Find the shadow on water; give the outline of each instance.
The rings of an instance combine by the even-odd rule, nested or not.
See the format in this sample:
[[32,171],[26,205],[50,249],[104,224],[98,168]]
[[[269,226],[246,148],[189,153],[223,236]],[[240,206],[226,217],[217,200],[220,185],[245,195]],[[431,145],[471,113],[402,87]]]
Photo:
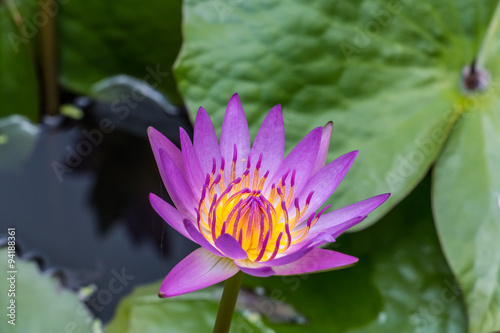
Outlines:
[[44,119],[34,152],[18,172],[0,172],[1,237],[7,227],[15,226],[19,251],[22,256],[37,260],[46,273],[56,275],[65,286],[75,290],[93,283],[98,289],[87,303],[97,317],[106,322],[110,319],[120,298],[129,293],[134,286],[162,279],[176,263],[195,248],[194,244],[174,231],[154,212],[149,203],[148,195],[151,191],[169,201],[147,140],[146,128],[153,125],[178,145],[179,126],[191,133],[192,127],[184,109],[175,108],[165,111],[149,103],[147,98],[134,101],[98,102],[82,97],[69,98],[84,111],[81,121],[63,117]]

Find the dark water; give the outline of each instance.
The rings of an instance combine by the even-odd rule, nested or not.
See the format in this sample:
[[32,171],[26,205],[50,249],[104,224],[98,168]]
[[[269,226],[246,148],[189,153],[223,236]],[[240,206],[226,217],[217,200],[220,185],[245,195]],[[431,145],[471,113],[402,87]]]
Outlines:
[[169,228],[150,206],[147,196],[151,191],[167,199],[146,135],[146,126],[154,126],[178,144],[178,129],[180,125],[191,132],[192,128],[184,110],[177,108],[170,115],[144,102],[109,104],[93,102],[85,98],[80,98],[75,100],[85,110],[85,116],[81,121],[62,117],[45,120],[34,151],[18,172],[0,172],[0,237],[4,235],[8,227],[15,227],[20,255],[26,258],[36,259],[47,273],[56,275],[64,285],[75,290],[89,284],[95,284],[98,292],[87,302],[96,315],[105,321],[110,319],[120,298],[129,293],[134,286],[162,279],[177,262],[194,249],[195,245]]

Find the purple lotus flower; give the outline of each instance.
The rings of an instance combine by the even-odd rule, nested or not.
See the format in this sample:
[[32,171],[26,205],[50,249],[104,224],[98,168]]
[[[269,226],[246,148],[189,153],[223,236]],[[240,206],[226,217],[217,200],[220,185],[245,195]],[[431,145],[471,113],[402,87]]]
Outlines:
[[153,127],[148,131],[151,144],[164,184],[176,208],[167,203],[154,194],[150,195],[151,204],[158,214],[173,228],[189,239],[201,246],[176,265],[165,278],[159,293],[161,297],[171,297],[200,289],[228,279],[240,270],[253,276],[290,275],[330,270],[356,263],[357,258],[337,252],[318,248],[328,242],[334,242],[336,237],[362,220],[388,198],[390,194],[383,194],[325,214],[327,207],[320,209],[324,202],[335,190],[348,171],[358,152],[350,152],[325,165],[333,123],[313,129],[284,159],[284,124],[280,105],[276,106],[268,113],[251,147],[247,121],[237,93],[229,101],[224,119],[219,143],[212,123],[206,111],[200,107],[195,122],[193,144],[184,129],[180,129],[181,151]]

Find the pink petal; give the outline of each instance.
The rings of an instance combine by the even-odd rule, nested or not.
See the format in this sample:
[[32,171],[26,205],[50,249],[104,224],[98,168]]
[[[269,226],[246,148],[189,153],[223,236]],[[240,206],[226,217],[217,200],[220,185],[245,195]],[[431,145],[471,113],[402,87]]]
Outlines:
[[371,212],[383,203],[389,198],[390,194],[388,193],[386,194],[382,194],[356,203],[336,210],[323,215],[319,219],[315,225],[311,228],[310,233],[319,232],[353,219],[357,217],[365,217]]
[[157,213],[173,228],[187,238],[193,241],[192,237],[189,234],[185,228],[183,220],[187,218],[182,214],[179,211],[159,197],[152,193],[151,193],[149,197],[152,206]]
[[[316,211],[332,194],[336,189],[350,168],[358,153],[358,151],[354,151],[343,155],[333,161],[313,175],[308,181],[300,193],[299,198],[300,207],[304,207],[307,198],[310,193],[313,192],[307,212],[307,216]],[[293,212],[292,218],[295,214]]]
[[248,257],[247,253],[244,251],[238,241],[229,234],[223,234],[217,238],[215,242],[215,246],[221,251],[229,258],[241,260],[242,259],[247,259]]
[[186,230],[193,240],[195,242],[213,254],[217,256],[223,257],[227,257],[224,255],[209,243],[208,241],[193,224],[192,222],[186,219],[184,221],[184,226]]
[[273,267],[277,275],[293,275],[332,270],[351,265],[358,261],[358,258],[343,254],[338,252],[316,248],[311,251],[306,255],[296,261],[286,265],[278,266]]
[[215,158],[217,164],[217,171],[220,166],[221,155],[217,137],[211,120],[204,108],[200,107],[197,114],[194,126],[193,145],[197,155],[204,174],[212,172],[213,160]]
[[283,116],[281,109],[281,105],[277,105],[272,108],[266,117],[259,130],[256,137],[251,151],[252,169],[256,166],[260,156],[262,153],[261,172],[262,176],[268,171],[271,178],[283,161],[284,155],[285,140]]
[[234,264],[232,260],[227,258],[223,258],[216,256],[202,248],[198,248],[180,262],[168,273],[161,286],[159,292],[159,297],[171,297],[191,292],[207,287],[225,280],[236,274],[239,270]]
[[201,190],[203,187],[205,176],[202,171],[201,166],[195,151],[193,147],[190,139],[188,135],[184,129],[180,127],[180,133],[181,149],[185,167],[186,177],[189,183],[193,193],[197,201],[199,201],[201,196]]
[[160,153],[160,149],[167,153],[183,176],[185,178],[184,166],[181,151],[167,138],[153,127],[148,127],[148,135],[149,139],[155,159],[159,168],[160,173],[163,179],[165,179],[165,172],[161,162]]
[[260,263],[257,263],[251,262],[247,260],[235,260],[235,264],[239,269],[245,273],[253,276],[262,277],[268,277],[274,275],[274,271],[271,267],[265,266],[260,265]]
[[339,236],[350,228],[364,220],[367,216],[359,216],[347,221],[322,230],[321,233],[325,233],[330,235],[335,238]]
[[236,173],[236,177],[240,176],[246,168],[246,161],[248,158],[250,151],[250,140],[248,127],[246,117],[238,95],[239,94],[234,94],[231,98],[228,103],[221,130],[220,145],[221,154],[225,161],[225,178],[229,179],[230,171],[234,153],[234,146],[236,145],[237,152]]
[[193,219],[197,204],[191,188],[176,166],[174,162],[166,152],[160,149],[160,159],[165,173],[163,180],[168,193],[176,207],[178,209],[185,215]]
[[330,143],[331,135],[333,127],[333,122],[329,121],[323,128],[321,141],[317,159],[312,172],[311,174],[315,174],[318,171],[323,167],[325,166],[327,158],[328,151]]
[[[272,184],[277,184],[287,171],[291,172],[296,171],[295,180],[295,193],[300,193],[300,192],[311,174],[311,172],[316,160],[321,139],[322,128],[318,127],[309,132],[293,149],[280,166],[268,184],[266,190],[267,192],[269,190]],[[289,182],[291,175],[289,175],[287,179],[287,183]]]
[[315,235],[311,237],[304,239],[301,243],[289,248],[285,253],[278,257],[269,261],[261,262],[261,265],[266,266],[279,266],[287,264],[295,261],[299,259],[308,254],[311,250],[328,242],[335,242],[335,238],[333,236],[326,233],[321,233]]

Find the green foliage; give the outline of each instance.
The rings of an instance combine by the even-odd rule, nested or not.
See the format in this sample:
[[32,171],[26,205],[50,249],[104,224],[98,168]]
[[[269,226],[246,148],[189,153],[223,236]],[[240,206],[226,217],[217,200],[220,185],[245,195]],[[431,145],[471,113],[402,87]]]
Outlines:
[[0,119],[0,156],[2,157],[0,160],[0,171],[19,171],[26,159],[31,153],[35,145],[38,134],[38,128],[34,125],[25,117],[18,115],[12,115],[2,119]]
[[497,96],[493,105],[497,106],[464,114],[463,119],[459,120],[434,171],[435,186],[433,191],[435,216],[441,241],[451,267],[456,273],[464,292],[470,319],[471,332],[491,332],[500,328],[500,158],[499,150],[500,140],[500,116],[499,109],[500,101]]
[[[77,332],[83,333],[92,332],[91,326],[94,320],[76,294],[61,287],[55,279],[41,273],[38,268],[36,263],[22,261],[17,256],[13,257],[15,261],[14,268],[8,267],[8,249],[3,247],[0,251],[0,268],[3,273],[3,277],[0,281],[0,289],[3,295],[0,299],[0,304],[3,314],[0,323],[0,331],[14,333]],[[8,324],[6,313],[11,300],[15,300],[15,325]],[[13,297],[8,296],[7,291],[15,289]],[[8,280],[11,274],[15,276],[15,280]],[[16,273],[7,273],[14,269]],[[14,281],[14,289],[10,284]]]
[[[157,295],[161,283],[155,283],[150,285],[136,288],[131,295],[122,300],[113,321],[106,328],[105,333],[130,333],[134,332],[149,333],[163,332],[176,333],[186,333],[211,332],[214,325],[221,293],[216,292],[220,288],[210,288],[183,296],[167,299],[160,299]],[[236,311],[233,316],[232,325],[230,332],[269,333],[273,332],[264,325],[258,317],[245,315],[240,311]]]
[[88,93],[91,85],[107,77],[119,74],[126,74],[134,76],[165,92],[174,104],[181,104],[181,99],[177,92],[171,68],[182,42],[180,31],[181,17],[181,1],[148,0],[141,2],[126,0],[119,3],[92,0],[90,1],[68,1],[60,7],[59,21],[60,27],[61,82],[67,87],[82,93]]
[[[286,127],[287,149],[291,148],[311,129],[332,120],[335,124],[329,160],[354,149],[360,150],[359,157],[343,183],[329,201],[335,209],[379,193],[392,192],[390,200],[359,226],[358,230],[369,226],[405,197],[418,183],[438,159],[438,164],[433,176],[436,185],[433,198],[434,211],[443,249],[464,291],[471,333],[500,330],[500,287],[498,247],[500,217],[498,172],[500,165],[498,113],[500,108],[498,85],[494,80],[500,73],[498,19],[497,1],[411,1],[273,1],[214,1],[186,0],[184,30],[185,42],[176,70],[179,86],[193,115],[199,106],[206,107],[220,129],[228,97],[235,92],[239,93],[249,120],[251,134],[255,134],[265,114],[275,104],[282,103]],[[462,70],[475,58],[490,71],[493,82],[486,91],[467,95],[461,83]],[[415,202],[412,210],[421,208]]]
[[35,62],[32,56],[32,51],[31,44],[16,24],[13,17],[13,11],[8,8],[7,3],[0,3],[0,108],[0,119],[11,114],[19,114],[27,117],[34,122],[38,121],[38,109],[39,105],[38,86],[35,70]]

